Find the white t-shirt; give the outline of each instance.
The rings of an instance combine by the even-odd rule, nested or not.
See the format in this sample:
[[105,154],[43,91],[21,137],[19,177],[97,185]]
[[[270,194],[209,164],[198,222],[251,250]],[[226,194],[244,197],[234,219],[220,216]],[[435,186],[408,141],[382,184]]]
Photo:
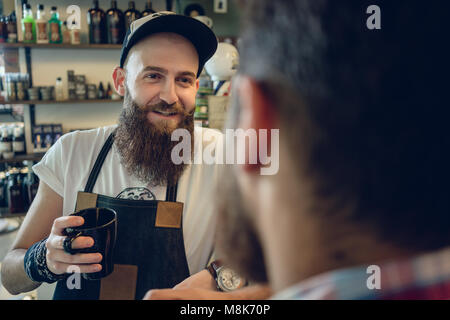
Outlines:
[[[101,149],[107,139],[116,126],[115,125],[91,130],[70,132],[61,137],[48,151],[39,163],[32,167],[38,177],[63,198],[63,215],[67,215],[75,211],[77,191],[84,191],[89,175]],[[184,202],[183,220],[183,233],[185,248],[189,269],[191,274],[201,271],[207,264],[213,249],[213,242],[216,218],[212,200],[215,184],[219,176],[219,165],[191,164],[186,167],[178,183],[177,202]],[[116,197],[132,188],[145,188],[149,190],[146,194],[147,200],[151,200],[148,196],[154,196],[156,200],[165,200],[166,194],[166,186],[150,187],[141,182],[137,178],[130,176],[120,162],[120,157],[114,144],[105,160],[93,189],[93,193],[112,197]],[[195,127],[194,132],[194,150],[200,152],[206,146],[211,149],[222,138],[222,134],[217,130]],[[204,134],[207,133],[208,139],[214,139],[205,141]]]

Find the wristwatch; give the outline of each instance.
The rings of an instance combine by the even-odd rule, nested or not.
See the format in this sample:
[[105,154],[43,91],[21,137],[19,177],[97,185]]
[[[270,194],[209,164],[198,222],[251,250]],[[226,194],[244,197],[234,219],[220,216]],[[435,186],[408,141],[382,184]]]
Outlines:
[[207,268],[215,280],[217,285],[217,289],[221,291],[228,292],[236,290],[241,288],[247,285],[247,280],[239,275],[233,270],[222,265],[221,260],[215,260]]

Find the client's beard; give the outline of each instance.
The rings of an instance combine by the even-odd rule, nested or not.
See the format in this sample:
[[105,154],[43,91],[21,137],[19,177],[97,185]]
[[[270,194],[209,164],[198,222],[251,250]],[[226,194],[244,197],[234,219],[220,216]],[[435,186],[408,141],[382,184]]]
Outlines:
[[248,280],[260,283],[267,283],[268,279],[265,266],[264,255],[260,240],[250,212],[246,206],[236,176],[231,167],[226,167],[223,172],[223,178],[216,191],[221,196],[217,198],[216,209],[218,213],[218,218],[216,230],[216,255],[222,259],[225,265],[233,269]]
[[[165,185],[167,184],[172,185],[176,183],[185,169],[187,164],[182,163],[178,165],[174,164],[171,158],[172,148],[180,142],[171,140],[171,135],[174,130],[178,128],[183,128],[189,131],[191,138],[191,151],[194,143],[194,128],[193,113],[187,113],[183,107],[178,103],[170,105],[162,101],[156,105],[152,105],[140,106],[134,101],[126,90],[124,98],[124,107],[120,115],[118,127],[115,132],[115,145],[120,156],[122,165],[126,168],[128,174],[133,175],[141,181],[152,186]],[[165,125],[159,123],[155,125],[149,122],[147,118],[148,112],[156,109],[177,112],[181,117],[178,127],[173,129],[169,128]]]

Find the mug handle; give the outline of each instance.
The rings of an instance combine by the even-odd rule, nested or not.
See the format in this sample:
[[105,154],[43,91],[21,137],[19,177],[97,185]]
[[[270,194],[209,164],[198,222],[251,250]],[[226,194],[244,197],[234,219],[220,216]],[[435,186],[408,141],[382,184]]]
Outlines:
[[77,253],[77,249],[73,249],[72,246],[72,242],[78,237],[82,235],[82,232],[78,232],[77,234],[69,235],[63,240],[63,248],[66,253],[73,255]]

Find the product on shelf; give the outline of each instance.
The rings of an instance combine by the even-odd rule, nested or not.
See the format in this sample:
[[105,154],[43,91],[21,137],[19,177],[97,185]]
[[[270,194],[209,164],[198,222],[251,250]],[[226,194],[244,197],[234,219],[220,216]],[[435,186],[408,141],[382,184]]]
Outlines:
[[27,205],[23,187],[22,173],[16,168],[11,169],[6,175],[7,181],[8,181],[7,186],[7,194],[9,213],[24,213]]
[[41,86],[39,92],[40,90],[40,94],[41,100],[48,101],[50,101],[54,99],[54,87],[52,86]]
[[113,44],[122,44],[124,37],[125,33],[124,26],[125,28],[124,21],[124,16],[122,11],[117,8],[117,1],[113,0],[111,2],[111,7],[106,13],[107,33],[108,39],[108,43]]
[[23,127],[22,127],[16,126],[18,127],[14,127],[13,133],[14,131],[12,142],[12,152],[13,150],[15,156],[20,155],[26,154],[25,138],[24,136]]
[[25,184],[27,191],[28,198],[29,204],[30,206],[37,193],[39,184],[39,179],[29,167],[28,169],[28,173],[27,178]]
[[98,99],[105,99],[106,97],[106,93],[104,89],[103,83],[101,82],[100,82],[97,94]]
[[74,100],[77,98],[76,93],[76,88],[74,71],[73,70],[69,70],[67,71],[68,85],[68,99],[70,100]]
[[6,191],[7,186],[6,173],[3,171],[1,171],[0,174],[0,208],[6,208],[8,207],[7,190]]
[[3,127],[1,131],[0,146],[0,152],[2,156],[4,159],[8,159],[13,158],[14,154],[12,150],[12,140],[6,127]]
[[106,98],[108,99],[112,99],[113,91],[110,83],[108,82],[106,94]]
[[95,84],[88,84],[87,87],[87,93],[88,99],[97,99],[97,89]]
[[197,92],[196,99],[196,105],[194,115],[194,120],[196,120],[196,124],[203,127],[208,127],[209,123],[208,122],[208,96],[214,95],[213,82],[204,69],[200,75],[199,80],[199,88]]
[[72,23],[72,27],[70,29],[70,42],[73,46],[74,45],[80,44],[80,31],[78,27],[77,29],[76,23],[73,19]]
[[15,101],[20,100],[18,101],[26,100],[28,95],[27,93],[29,86],[29,78],[28,74],[12,73],[5,73],[2,80],[3,82],[3,86],[5,90],[5,97],[6,101]]
[[62,125],[60,124],[52,124],[52,131],[53,137],[52,135],[53,140],[53,144],[61,137],[63,133],[62,129]]
[[39,100],[39,88],[37,87],[32,87],[27,90],[28,94],[28,99],[31,100]]
[[26,6],[28,3],[28,1],[26,0],[21,0],[22,14],[22,20],[25,16]]
[[7,17],[1,16],[0,17],[0,43],[4,43],[7,42],[7,35],[8,37],[7,28]]
[[59,101],[60,101],[64,100],[64,96],[63,87],[62,79],[63,78],[59,77],[56,79],[55,92],[55,99]]
[[6,124],[2,124],[0,127],[1,136],[0,141],[0,156],[4,159],[10,159],[17,155],[21,155],[26,153],[25,144],[24,130],[23,123],[10,123]]
[[10,43],[16,43],[17,41],[17,33],[16,16],[15,11],[13,11],[8,18],[7,25],[7,42]]
[[71,33],[67,26],[67,21],[64,21],[62,24],[62,36],[63,40],[62,43],[66,44],[70,44],[71,42]]
[[33,152],[36,153],[46,152],[62,135],[62,124],[42,124],[33,126],[32,130],[32,134]]
[[86,79],[84,75],[75,75],[75,82],[76,98],[82,100],[86,99],[87,94],[86,87]]
[[124,12],[125,26],[125,34],[133,21],[138,19],[141,17],[141,13],[135,8],[135,2],[130,0],[128,5],[129,5],[128,9]]
[[60,19],[59,18],[59,14],[56,6],[52,6],[51,9],[51,16],[49,22],[48,20],[49,26],[49,43],[59,44],[62,43],[62,30],[61,26],[62,24]]
[[93,1],[93,8],[89,9],[87,15],[87,19],[89,34],[89,42],[92,44],[102,44],[107,43],[106,26],[106,16],[104,11],[99,8],[99,4],[98,0]]
[[40,4],[38,6],[36,24],[36,30],[37,30],[36,34],[37,40],[36,42],[40,44],[44,44],[49,43],[48,26],[48,20],[45,14],[44,7],[44,5]]
[[24,16],[22,20],[22,24],[23,42],[26,43],[36,43],[36,25],[35,21],[33,17],[32,9],[30,4],[25,4]]
[[154,11],[152,7],[152,2],[149,0],[147,0],[146,4],[145,5],[145,9],[146,10],[142,11],[142,17],[144,17],[151,14],[155,13],[155,9]]
[[7,73],[4,77],[5,81],[6,93],[6,101],[16,101],[17,99],[16,86],[17,79],[15,75],[11,73]]
[[32,169],[33,161],[24,161],[26,166],[24,168],[23,164],[14,163],[10,166],[7,166],[1,163],[0,180],[0,203],[1,213],[18,214],[26,213],[27,210],[36,196],[39,184],[39,179],[33,171]]

